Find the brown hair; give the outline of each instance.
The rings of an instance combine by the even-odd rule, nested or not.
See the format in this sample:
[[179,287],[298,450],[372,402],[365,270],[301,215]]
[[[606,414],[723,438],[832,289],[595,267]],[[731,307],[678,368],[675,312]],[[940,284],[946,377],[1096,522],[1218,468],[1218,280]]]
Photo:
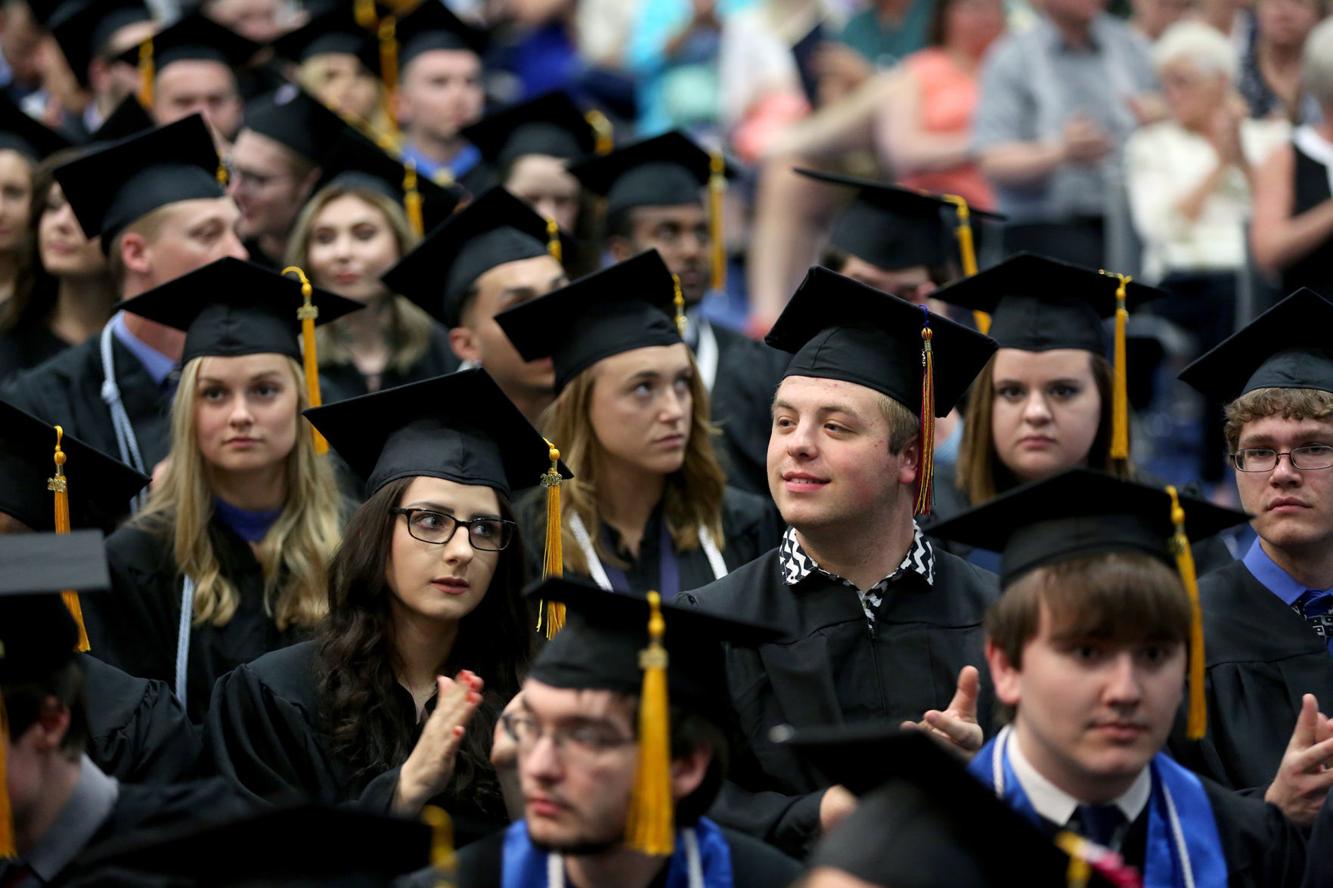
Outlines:
[[[682,467],[667,477],[664,496],[664,515],[677,552],[694,550],[700,547],[698,528],[706,528],[720,551],[724,549],[722,517],[725,476],[711,442],[716,430],[709,420],[709,396],[696,370],[690,377],[692,408],[689,437]],[[540,418],[544,433],[558,446],[575,478],[562,484],[562,523],[565,536],[572,539],[569,518],[577,513],[586,528],[593,529],[601,525],[597,496],[597,469],[602,460],[602,449],[589,418],[592,395],[598,376],[595,365],[574,376]],[[581,547],[567,546],[563,549],[565,566],[571,571],[587,574],[588,568]],[[613,553],[604,552],[598,541],[597,556],[606,563],[622,565]]]
[[169,221],[176,204],[170,203],[153,210],[136,220],[116,234],[112,240],[108,252],[108,269],[115,290],[118,296],[124,287],[127,270],[124,262],[122,250],[125,234],[136,233],[149,242],[155,241]]
[[[964,427],[956,467],[956,485],[971,505],[977,506],[1020,483],[1000,459],[994,445],[991,422],[995,396],[994,377],[996,357],[992,357],[972,385],[964,415]],[[1105,471],[1120,477],[1130,477],[1130,467],[1110,458],[1112,390],[1112,367],[1102,355],[1090,354],[1091,372],[1100,400],[1098,429],[1085,460],[1088,467]]]
[[1322,422],[1333,422],[1333,394],[1322,390],[1310,389],[1271,388],[1256,389],[1241,396],[1227,406],[1225,410],[1225,438],[1229,449],[1234,452],[1238,447],[1240,436],[1246,424],[1270,416],[1278,416],[1287,420],[1312,420]]

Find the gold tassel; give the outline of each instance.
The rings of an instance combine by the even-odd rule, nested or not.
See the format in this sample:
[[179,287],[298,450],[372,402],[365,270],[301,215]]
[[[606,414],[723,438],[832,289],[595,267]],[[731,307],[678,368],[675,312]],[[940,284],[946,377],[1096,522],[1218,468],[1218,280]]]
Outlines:
[[139,77],[139,100],[146,109],[152,109],[154,98],[155,67],[154,62],[154,46],[152,37],[140,42],[139,49],[138,71]]
[[1091,877],[1091,866],[1083,856],[1083,849],[1087,840],[1069,831],[1060,831],[1054,838],[1055,844],[1069,856],[1066,874],[1066,882],[1067,888],[1085,888]]
[[1171,520],[1175,529],[1170,545],[1182,583],[1190,601],[1191,619],[1188,676],[1189,692],[1187,726],[1187,739],[1201,740],[1206,734],[1206,701],[1204,695],[1204,635],[1201,606],[1195,564],[1185,528],[1186,515],[1180,504],[1176,488],[1169,484],[1165,489],[1171,500]]
[[411,227],[418,237],[424,236],[423,199],[419,191],[418,175],[414,161],[405,159],[403,185],[405,214]]
[[[48,479],[47,489],[54,494],[54,531],[58,534],[69,534],[72,528],[68,499],[67,480],[63,470],[68,458],[62,449],[63,427],[55,424],[56,440],[53,459],[55,467],[54,475]],[[62,599],[77,626],[78,632],[77,651],[86,652],[91,650],[77,592],[70,590],[66,590],[61,593]]]
[[430,827],[432,836],[431,840],[430,865],[440,879],[437,885],[448,885],[453,884],[447,880],[456,874],[456,855],[453,838],[452,821],[448,814],[436,805],[425,805],[420,814],[421,820]]
[[[300,282],[303,305],[297,310],[297,317],[301,323],[304,371],[309,403],[312,408],[321,406],[322,400],[319,382],[315,328],[319,312],[318,307],[312,303],[313,288],[303,269],[297,266],[288,266],[280,273],[285,276],[294,272]],[[311,431],[316,453],[320,455],[328,454],[328,446],[326,438],[311,424]]]
[[354,11],[355,19],[358,26],[367,30],[374,30],[378,23],[378,15],[375,0],[355,0]]
[[562,255],[562,246],[560,238],[560,230],[558,224],[554,218],[548,218],[546,221],[547,245],[548,253],[558,262],[563,262]]
[[1114,460],[1128,461],[1130,448],[1128,422],[1127,361],[1126,331],[1128,315],[1126,303],[1126,288],[1132,277],[1127,275],[1111,273],[1102,269],[1101,273],[1118,279],[1115,315],[1112,408],[1112,428],[1109,456]]
[[917,491],[914,515],[930,515],[932,506],[933,468],[935,437],[935,413],[933,351],[933,331],[929,325],[929,310],[922,306],[924,321],[921,331],[922,344],[922,371],[920,425],[919,438],[921,455],[917,481]]
[[390,111],[386,116],[389,127],[395,139],[398,133],[398,124],[394,111],[394,98],[398,84],[398,44],[396,36],[396,19],[392,16],[387,16],[379,22],[378,33],[381,72],[381,76]]
[[[978,273],[974,238],[970,220],[970,210],[966,199],[958,195],[942,195],[943,199],[953,204],[957,213],[958,225],[955,231],[960,250],[962,270],[965,277],[970,277]],[[980,311],[973,311],[974,324],[983,335],[988,333],[991,322],[990,314]]]
[[229,174],[225,162],[219,158],[219,162],[215,174],[218,183],[225,189],[229,182]]
[[[548,446],[551,463],[549,470],[541,476],[541,485],[546,489],[546,531],[542,575],[542,579],[563,576],[562,523],[560,489],[562,479],[559,469],[560,452],[549,439],[545,439]],[[546,639],[552,638],[564,628],[566,613],[565,604],[557,602],[540,602],[537,630],[544,631]]]
[[648,591],[647,598],[650,610],[648,629],[649,643],[640,653],[639,662],[644,673],[639,706],[639,760],[627,820],[626,847],[650,856],[670,856],[674,851],[674,803],[671,790],[671,763],[669,741],[668,656],[662,641],[665,631],[659,591]]
[[723,221],[724,210],[723,201],[727,185],[725,174],[725,160],[721,152],[713,152],[710,157],[709,198],[710,232],[712,263],[711,289],[718,292],[726,288],[726,248]]
[[610,153],[614,148],[614,128],[607,116],[598,110],[593,109],[585,112],[585,119],[595,134],[594,153],[598,156],[603,156]]
[[674,292],[673,302],[674,306],[674,320],[679,334],[683,339],[686,335],[687,327],[687,320],[685,312],[685,303],[678,275],[673,273],[672,276]]
[[[11,859],[17,857],[17,851],[14,834],[11,804],[7,787],[7,751],[9,744],[9,729],[7,713],[2,693],[0,693],[0,859]],[[3,643],[0,643],[0,660],[4,656]]]

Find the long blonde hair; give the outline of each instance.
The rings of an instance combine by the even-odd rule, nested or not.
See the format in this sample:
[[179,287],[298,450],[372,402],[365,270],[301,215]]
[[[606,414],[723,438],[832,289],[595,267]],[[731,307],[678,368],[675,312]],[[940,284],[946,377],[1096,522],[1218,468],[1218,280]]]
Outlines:
[[[711,441],[718,432],[709,419],[709,397],[697,371],[690,376],[692,403],[689,437],[682,467],[666,477],[664,496],[664,519],[678,553],[700,548],[699,529],[705,527],[720,551],[725,548],[722,523],[725,476]],[[571,518],[575,514],[592,533],[602,523],[597,498],[597,475],[605,454],[590,420],[591,397],[598,381],[596,364],[575,376],[542,415],[540,423],[546,434],[560,449],[564,460],[575,476],[562,484],[562,529],[566,539],[572,539]],[[563,547],[565,567],[574,572],[588,574],[588,564],[580,546]],[[602,562],[624,566],[614,553],[604,551],[598,540],[597,553]]]
[[[323,188],[306,203],[292,230],[285,263],[302,267],[308,271],[309,241],[316,216],[332,201],[343,196],[354,196],[382,213],[394,235],[400,258],[412,249],[419,240],[400,206],[387,196],[371,189],[347,184],[333,183]],[[427,353],[436,324],[429,314],[401,295],[387,294],[383,301],[369,306],[366,310],[379,313],[391,356],[390,367],[404,373]],[[341,319],[316,328],[319,366],[345,365],[352,363],[346,323]]]
[[[327,613],[327,566],[340,541],[339,498],[336,481],[326,458],[316,455],[311,437],[298,414],[296,442],[286,460],[287,494],[282,512],[255,551],[265,580],[265,609],[281,631],[292,625],[313,626]],[[208,469],[197,441],[196,400],[201,357],[185,363],[171,409],[171,457],[161,481],[154,486],[146,509],[135,518],[133,524],[169,537],[178,570],[195,582],[193,625],[226,625],[236,612],[240,596],[234,583],[223,574],[208,531],[214,510]],[[295,360],[286,359],[298,396],[298,412],[308,406],[302,368]]]

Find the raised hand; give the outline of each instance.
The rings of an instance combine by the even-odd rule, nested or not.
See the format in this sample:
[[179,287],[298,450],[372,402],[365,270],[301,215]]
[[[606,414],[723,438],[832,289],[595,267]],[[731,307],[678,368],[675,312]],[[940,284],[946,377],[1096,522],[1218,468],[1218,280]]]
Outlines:
[[1333,734],[1327,718],[1318,711],[1318,704],[1314,695],[1305,693],[1294,730],[1277,772],[1265,795],[1265,800],[1278,806],[1292,822],[1302,826],[1310,825],[1322,807],[1333,783],[1333,771],[1327,764],[1333,760]]
[[954,696],[945,711],[931,710],[926,712],[920,722],[905,721],[901,725],[902,729],[922,730],[947,747],[970,759],[982,747],[984,736],[977,719],[977,708],[980,689],[979,671],[974,666],[965,666],[960,672]]
[[453,680],[438,675],[436,705],[426,723],[415,746],[400,770],[399,780],[392,806],[395,815],[415,817],[425,803],[444,790],[453,774],[458,749],[465,732],[466,725],[481,701],[482,679],[465,669]]

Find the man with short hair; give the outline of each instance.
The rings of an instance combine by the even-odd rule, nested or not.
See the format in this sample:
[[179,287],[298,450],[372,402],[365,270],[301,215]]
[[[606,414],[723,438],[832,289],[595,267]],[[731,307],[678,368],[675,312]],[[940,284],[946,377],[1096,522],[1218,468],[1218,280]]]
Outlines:
[[154,29],[152,15],[142,0],[113,0],[109,2],[87,1],[60,5],[51,22],[51,31],[80,87],[89,94],[90,100],[79,122],[83,131],[90,134],[96,131],[126,97],[134,95],[140,86],[138,73],[133,65],[118,56],[152,36]]
[[847,790],[768,738],[773,726],[915,722],[978,746],[989,711],[989,694],[980,687],[983,613],[997,593],[994,576],[929,543],[914,519],[929,508],[932,420],[949,412],[996,349],[994,341],[914,305],[817,266],[811,269],[768,337],[769,344],[794,354],[773,404],[768,460],[770,491],[788,527],[778,548],[683,598],[703,609],[738,619],[777,621],[786,635],[780,643],[727,644],[728,679],[748,748],[713,814],[720,820],[800,855],[854,804]]

